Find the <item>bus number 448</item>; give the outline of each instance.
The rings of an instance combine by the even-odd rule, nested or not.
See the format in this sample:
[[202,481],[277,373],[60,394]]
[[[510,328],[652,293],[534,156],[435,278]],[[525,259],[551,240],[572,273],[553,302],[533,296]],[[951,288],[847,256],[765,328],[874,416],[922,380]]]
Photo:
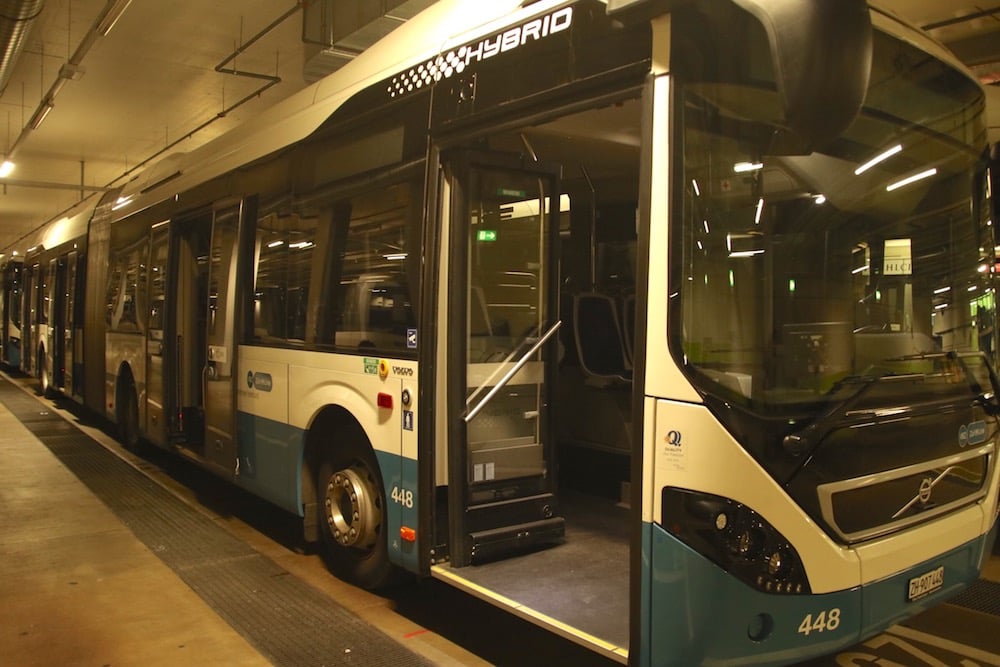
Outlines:
[[414,494],[412,490],[403,489],[397,486],[393,486],[391,493],[391,497],[392,501],[407,508],[413,508],[414,504]]
[[819,612],[814,618],[812,614],[807,614],[803,619],[798,628],[798,633],[808,636],[812,632],[834,631],[839,627],[841,611],[839,608],[834,608]]

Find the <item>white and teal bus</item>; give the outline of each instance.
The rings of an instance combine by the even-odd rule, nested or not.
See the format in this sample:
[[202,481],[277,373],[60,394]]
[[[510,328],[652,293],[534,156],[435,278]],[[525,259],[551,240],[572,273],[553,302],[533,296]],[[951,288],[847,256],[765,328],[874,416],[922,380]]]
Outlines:
[[[74,381],[54,385],[115,422],[126,445],[148,444],[177,452],[297,516],[336,574],[365,587],[381,586],[403,571],[443,580],[624,663],[636,665],[785,664],[848,647],[954,594],[976,579],[991,549],[997,522],[996,256],[983,90],[950,53],[921,33],[862,0],[440,0],[340,70],[203,148],[168,158],[91,207],[83,245],[62,242],[85,275],[42,283],[39,305],[71,351]],[[52,266],[55,249],[42,247],[38,266]]]

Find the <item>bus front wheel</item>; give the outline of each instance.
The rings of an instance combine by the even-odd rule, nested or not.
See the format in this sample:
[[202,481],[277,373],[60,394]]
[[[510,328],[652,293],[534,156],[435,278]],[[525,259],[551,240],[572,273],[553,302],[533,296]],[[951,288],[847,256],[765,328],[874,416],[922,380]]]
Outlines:
[[360,429],[351,429],[346,433],[342,432],[319,468],[317,480],[320,539],[324,558],[331,571],[340,578],[368,589],[378,588],[389,582],[393,568],[388,557],[386,526],[385,498],[379,470],[370,446]]

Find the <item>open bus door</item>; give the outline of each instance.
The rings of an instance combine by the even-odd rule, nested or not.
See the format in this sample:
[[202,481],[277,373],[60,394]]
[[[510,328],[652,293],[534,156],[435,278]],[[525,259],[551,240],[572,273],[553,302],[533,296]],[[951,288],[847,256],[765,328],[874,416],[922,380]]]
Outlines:
[[553,444],[552,396],[558,353],[558,267],[555,259],[559,209],[558,171],[514,156],[460,152],[445,161],[450,176],[449,285],[446,307],[449,314],[449,407],[448,462],[451,565],[461,566],[513,550],[563,537],[564,521],[557,513]]
[[171,297],[167,301],[163,353],[169,355],[162,365],[165,376],[164,402],[169,416],[170,440],[233,474],[238,474],[235,434],[237,298],[237,260],[243,204],[235,204],[171,222],[170,258],[168,271]]

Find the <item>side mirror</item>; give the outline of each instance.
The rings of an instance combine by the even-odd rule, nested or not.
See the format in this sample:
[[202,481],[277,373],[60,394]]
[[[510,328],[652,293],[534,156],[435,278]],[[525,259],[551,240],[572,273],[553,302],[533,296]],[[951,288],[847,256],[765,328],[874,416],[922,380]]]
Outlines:
[[838,136],[854,121],[863,105],[870,77],[873,47],[872,27],[867,0],[731,0],[761,22],[768,36],[776,79],[784,105],[786,125],[810,146],[820,145]]
[[[750,13],[764,27],[770,47],[770,53],[779,93],[784,107],[785,123],[795,136],[783,139],[790,145],[817,147],[838,136],[855,120],[863,105],[870,77],[873,47],[872,26],[867,0],[730,0],[733,4]],[[608,14],[626,19],[642,20],[692,4],[697,0],[608,0]]]

